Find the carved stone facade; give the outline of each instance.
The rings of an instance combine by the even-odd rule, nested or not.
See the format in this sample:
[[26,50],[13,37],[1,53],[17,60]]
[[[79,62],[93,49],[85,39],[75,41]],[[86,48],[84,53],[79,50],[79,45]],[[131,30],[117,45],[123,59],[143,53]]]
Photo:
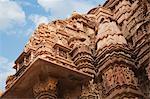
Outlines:
[[29,41],[25,46],[24,50],[15,62],[15,66],[12,68],[16,69],[16,74],[9,76],[6,82],[6,91],[2,94],[1,98],[13,98],[18,99],[25,98],[48,99],[150,99],[150,30],[150,0],[107,0],[103,6],[99,6],[92,9],[86,14],[79,14],[76,12],[73,13],[71,17],[65,20],[56,20],[51,22],[47,24],[40,24],[31,37]]

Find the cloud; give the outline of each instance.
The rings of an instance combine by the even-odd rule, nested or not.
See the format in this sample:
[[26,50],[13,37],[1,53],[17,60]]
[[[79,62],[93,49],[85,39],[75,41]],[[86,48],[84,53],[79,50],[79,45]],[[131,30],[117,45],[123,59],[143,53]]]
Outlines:
[[43,16],[35,14],[34,15],[30,15],[29,18],[33,23],[37,26],[42,23],[48,23],[48,18],[45,16]]
[[95,2],[97,2],[97,0],[37,0],[38,4],[45,9],[45,11],[50,13],[52,18],[54,19],[61,18],[65,18],[70,15],[72,15],[70,14],[74,11],[76,11],[80,13],[85,13],[91,9],[91,8],[95,7]]
[[29,3],[31,2],[21,0],[16,2],[18,3],[18,4],[22,6],[29,7],[34,6],[36,5]]
[[12,70],[13,62],[2,56],[0,56],[0,90],[3,90],[4,92],[5,86],[5,82],[8,76],[15,73],[15,71],[13,68]]
[[15,1],[5,0],[0,0],[0,10],[1,8],[0,15],[0,30],[4,30],[10,28],[11,28],[16,25],[24,24],[25,22],[25,16],[26,18],[25,14],[20,5],[18,5]]
[[25,36],[32,36],[30,35],[34,32],[34,28],[32,27],[30,28],[28,28],[25,32]]

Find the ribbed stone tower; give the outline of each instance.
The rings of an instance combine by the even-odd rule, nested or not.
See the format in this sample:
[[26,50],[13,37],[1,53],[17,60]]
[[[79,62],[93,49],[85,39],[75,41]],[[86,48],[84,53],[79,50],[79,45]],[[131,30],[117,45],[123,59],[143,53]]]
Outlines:
[[100,22],[98,28],[98,32],[96,36],[97,40],[96,38],[96,59],[98,71],[98,74],[101,80],[103,81],[101,82],[104,88],[102,91],[103,91],[104,95],[103,97],[106,98],[105,97],[109,99],[119,99],[119,98],[123,99],[130,98],[128,99],[134,98],[134,99],[138,98],[139,99],[143,98],[143,96],[140,89],[139,90],[137,78],[135,76],[134,71],[136,68],[135,61],[133,60],[131,56],[132,54],[127,44],[127,42],[125,38],[121,32],[118,26],[117,27],[117,22],[112,18],[111,14],[107,13],[110,11],[104,12],[104,11],[102,7],[99,15],[100,19],[99,17]]

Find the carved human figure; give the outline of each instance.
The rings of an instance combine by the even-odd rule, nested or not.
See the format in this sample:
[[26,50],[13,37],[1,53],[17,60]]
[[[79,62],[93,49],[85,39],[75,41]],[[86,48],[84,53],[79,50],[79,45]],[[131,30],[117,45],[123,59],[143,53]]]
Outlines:
[[136,85],[136,83],[133,71],[132,71],[127,67],[128,68],[123,68],[124,74],[126,81],[127,84],[132,84]]
[[94,81],[93,78],[90,82],[89,80],[89,87],[88,85],[90,92],[94,92],[95,91],[97,86],[96,85],[95,83],[94,85]]
[[115,77],[115,82],[116,84],[123,85],[125,82],[124,71],[123,73],[122,67],[114,67]]
[[113,69],[109,69],[105,74],[106,80],[106,85],[110,87],[114,84],[114,74]]

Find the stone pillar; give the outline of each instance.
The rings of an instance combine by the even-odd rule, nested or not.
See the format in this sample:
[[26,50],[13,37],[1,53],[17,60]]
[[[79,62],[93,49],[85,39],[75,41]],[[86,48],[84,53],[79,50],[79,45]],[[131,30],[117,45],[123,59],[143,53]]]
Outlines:
[[57,99],[57,89],[56,91],[57,87],[57,80],[55,79],[49,78],[48,80],[40,82],[36,84],[35,85],[33,88],[33,92],[36,99]]
[[16,71],[20,70],[19,69],[19,63],[16,63],[17,66]]
[[102,99],[101,94],[102,96],[101,91],[102,93],[102,88],[100,88],[100,85],[93,82],[93,79],[90,81],[89,82],[87,85],[84,85],[82,86],[82,90],[81,94],[80,99]]
[[31,59],[28,61],[33,61],[33,56],[34,58],[33,52],[31,52]]
[[59,55],[59,47],[57,47],[56,52],[56,56]]

